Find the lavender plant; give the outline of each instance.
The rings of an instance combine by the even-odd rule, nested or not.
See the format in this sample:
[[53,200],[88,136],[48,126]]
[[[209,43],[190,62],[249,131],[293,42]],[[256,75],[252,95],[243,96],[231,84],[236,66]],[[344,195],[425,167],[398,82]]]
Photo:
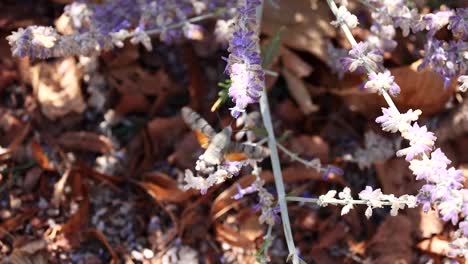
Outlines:
[[[396,155],[405,158],[417,180],[424,180],[425,184],[417,195],[394,196],[368,186],[358,194],[359,199],[354,199],[348,186],[341,191],[331,190],[317,198],[286,196],[277,148],[281,150],[294,160],[323,173],[343,173],[340,169],[332,166],[324,167],[319,160],[306,161],[278,143],[274,134],[265,86],[265,73],[260,52],[259,37],[262,4],[262,0],[217,1],[191,1],[107,0],[100,4],[84,1],[78,1],[67,6],[65,10],[74,33],[67,35],[60,34],[52,27],[32,26],[13,32],[8,38],[14,56],[45,58],[77,55],[94,56],[105,50],[123,46],[124,41],[128,39],[134,44],[140,43],[148,49],[152,49],[151,36],[158,35],[161,41],[172,43],[183,37],[195,40],[204,30],[194,23],[207,18],[219,17],[217,24],[221,42],[228,40],[226,72],[230,79],[228,94],[234,104],[230,110],[233,117],[248,123],[247,106],[258,103],[267,135],[267,139],[254,142],[253,135],[247,136],[249,143],[242,146],[230,140],[232,132],[230,126],[217,133],[197,114],[185,109],[184,118],[192,127],[208,134],[211,142],[204,154],[200,156],[195,167],[195,174],[190,170],[185,171],[185,189],[199,189],[204,195],[210,187],[238,175],[243,167],[250,166],[256,179],[252,185],[245,187],[237,186],[238,192],[232,198],[238,200],[255,193],[259,197],[260,221],[269,227],[264,241],[271,241],[271,232],[280,215],[290,258],[294,264],[301,262],[293,240],[286,201],[311,202],[323,207],[330,205],[342,205],[341,215],[346,214],[357,205],[367,206],[365,217],[371,217],[374,209],[389,206],[391,215],[397,215],[399,210],[422,205],[424,211],[435,209],[443,220],[458,225],[452,255],[468,257],[468,192],[463,187],[463,178],[460,170],[448,166],[451,162],[440,148],[435,149],[436,136],[417,121],[422,112],[418,109],[401,113],[391,99],[400,93],[400,88],[389,70],[383,67],[384,52],[393,50],[398,45],[394,40],[397,28],[402,31],[403,36],[422,31],[427,31],[427,39],[421,68],[430,67],[442,77],[447,86],[457,75],[460,83],[459,91],[468,90],[468,43],[468,12],[466,8],[447,10],[421,15],[416,8],[410,9],[404,1],[360,0],[370,10],[372,18],[371,33],[366,40],[358,43],[349,29],[359,26],[358,18],[347,10],[345,0],[339,8],[333,0],[326,0],[336,18],[331,24],[342,29],[352,47],[349,52],[327,45],[331,59],[329,64],[341,78],[345,72],[366,72],[369,78],[363,86],[367,91],[377,93],[383,96],[389,106],[382,109],[383,115],[376,119],[384,131],[395,133],[399,132],[409,145],[396,151]],[[269,155],[271,160],[277,195],[276,199],[265,187],[260,175],[261,169],[258,163]],[[366,155],[387,159],[392,153],[371,154],[380,149],[376,146],[376,136],[365,136],[371,138],[365,149],[359,149],[355,154],[361,158]],[[247,159],[234,161],[224,160],[223,155],[232,147],[243,151]],[[435,34],[444,27],[453,33],[453,40],[449,42],[437,39]],[[265,262],[268,258],[268,242],[258,260]],[[372,161],[355,159],[361,167],[369,167]],[[266,140],[269,151],[258,151]],[[393,150],[393,144],[384,141],[385,148]],[[336,68],[339,61],[343,67]]]

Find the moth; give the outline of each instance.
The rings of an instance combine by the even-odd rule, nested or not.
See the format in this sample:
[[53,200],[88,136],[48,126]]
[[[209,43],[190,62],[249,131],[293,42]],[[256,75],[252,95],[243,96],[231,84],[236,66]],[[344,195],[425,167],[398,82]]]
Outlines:
[[202,118],[199,114],[188,107],[183,107],[181,112],[184,120],[189,127],[194,131],[198,141],[202,147],[206,149],[203,155],[205,161],[213,165],[220,164],[223,160],[232,161],[240,161],[248,159],[261,160],[269,155],[268,149],[258,146],[251,145],[244,143],[235,142],[231,141],[232,129],[229,125],[218,133],[212,128],[206,120]]

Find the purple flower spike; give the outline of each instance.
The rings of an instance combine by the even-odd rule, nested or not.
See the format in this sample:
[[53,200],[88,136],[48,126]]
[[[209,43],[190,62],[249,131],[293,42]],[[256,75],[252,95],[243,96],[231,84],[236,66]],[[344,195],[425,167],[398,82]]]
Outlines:
[[393,96],[397,96],[400,92],[400,87],[394,81],[394,76],[391,75],[390,71],[387,70],[383,73],[371,73],[368,75],[369,79],[366,83],[364,87],[372,92],[377,92],[380,94],[384,91],[388,92]]
[[331,166],[328,166],[324,173],[323,172],[322,178],[326,180],[330,179],[329,178],[329,175],[333,173],[333,174],[342,175],[344,174],[344,171],[340,168],[333,166],[329,165]]
[[237,184],[237,187],[238,193],[231,197],[234,199],[237,200],[242,199],[245,195],[253,193],[257,191],[257,188],[254,182],[253,184],[243,189],[240,184]]
[[368,43],[363,42],[359,42],[358,44],[353,46],[349,53],[349,57],[343,57],[340,61],[345,69],[353,72],[359,69],[360,70],[367,66],[368,67],[375,71],[380,67],[377,65],[383,61],[383,54],[380,50],[376,49],[370,50]]
[[448,29],[452,30],[453,34],[456,35],[460,36],[464,40],[468,39],[468,8],[457,8],[455,14],[449,18],[449,22]]
[[236,20],[236,27],[230,41],[228,50],[230,54],[227,60],[226,70],[230,77],[232,82],[228,93],[235,105],[231,110],[231,115],[236,118],[244,111],[247,105],[258,102],[261,96],[261,93],[264,88],[264,73],[261,64],[261,58],[259,53],[258,34],[258,26],[256,23],[256,8],[260,5],[261,1],[255,0],[243,0],[237,9],[238,13]]
[[406,148],[400,150],[395,154],[398,156],[406,156],[405,160],[409,161],[413,160],[414,157],[424,153],[430,150],[434,145],[436,138],[433,133],[428,131],[426,126],[421,127],[415,122],[412,127],[407,130],[409,131],[403,133],[403,137],[409,140],[410,146]]

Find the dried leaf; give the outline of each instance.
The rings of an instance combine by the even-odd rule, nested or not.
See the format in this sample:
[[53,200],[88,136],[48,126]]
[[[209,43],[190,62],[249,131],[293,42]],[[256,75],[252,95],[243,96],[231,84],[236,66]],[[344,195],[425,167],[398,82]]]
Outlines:
[[393,217],[387,217],[383,223],[379,227],[376,233],[369,244],[366,253],[369,255],[374,256],[373,263],[413,263],[413,250],[412,248],[413,242],[411,233],[412,229],[412,224],[406,216],[400,215]]
[[99,153],[104,154],[108,154],[114,149],[112,141],[105,136],[96,134],[91,132],[82,131],[80,132],[68,132],[61,134],[58,140],[58,144],[66,149],[87,151]]
[[389,160],[384,163],[374,163],[377,172],[378,178],[382,186],[383,193],[391,193],[398,196],[410,193],[417,193],[417,186],[413,184],[408,184],[408,182],[414,181],[414,177],[411,172],[408,168],[408,164],[404,159],[394,159]]
[[197,153],[201,153],[201,147],[198,141],[197,141],[195,133],[190,132],[186,133],[180,141],[176,143],[174,152],[169,158],[169,163],[174,164],[179,168],[184,169],[188,169],[193,168],[194,163],[195,164],[198,157]]
[[312,66],[305,61],[294,52],[285,47],[282,47],[281,52],[281,59],[284,66],[288,71],[294,75],[299,78],[303,78],[308,76],[312,73],[313,69]]
[[[421,59],[410,65],[391,69],[390,70],[395,77],[395,82],[401,87],[401,93],[393,99],[401,111],[405,111],[408,109],[421,109],[424,115],[431,115],[443,111],[447,102],[456,89],[456,85],[455,81],[447,88],[443,88],[443,80],[438,74],[429,69],[418,71],[417,68],[421,63]],[[369,93],[361,89],[365,76],[348,75],[338,84],[343,90],[334,90],[333,93],[343,96],[351,109],[372,118],[381,114],[381,107],[386,107],[386,103],[382,96],[375,93]]]
[[81,201],[79,209],[61,226],[60,231],[60,237],[59,239],[62,246],[67,247],[75,248],[79,245],[83,238],[83,230],[87,225],[89,221],[90,211],[90,205],[89,198],[86,192]]
[[248,238],[242,235],[237,231],[230,227],[229,226],[218,223],[217,222],[214,226],[216,234],[216,238],[220,241],[227,243],[234,246],[240,247],[246,249],[251,249],[255,248],[255,244],[251,242]]
[[135,63],[125,67],[111,69],[109,73],[108,80],[110,86],[116,88],[121,94],[130,94],[159,95],[176,90],[165,72],[161,70],[154,73],[151,73],[142,68],[140,65]]
[[6,152],[0,153],[0,160],[2,159],[9,158],[11,154],[15,152],[16,150],[21,144],[25,139],[29,132],[31,127],[31,125],[29,122],[21,131],[14,139],[9,145]]
[[308,115],[309,114],[318,111],[319,107],[313,103],[311,97],[303,80],[294,75],[284,68],[281,72],[286,80],[288,89],[291,95],[295,100],[304,114]]
[[85,110],[86,106],[84,102],[80,87],[80,74],[77,68],[76,62],[73,57],[61,59],[53,63],[41,62],[31,68],[31,77],[34,94],[40,104],[43,114],[48,118],[52,120],[62,117],[72,112],[81,113]]
[[2,91],[4,87],[6,87],[15,81],[18,77],[17,73],[18,72],[7,69],[4,65],[0,64],[0,91]]
[[254,213],[252,209],[250,208],[244,208],[239,212],[238,216],[239,226],[240,224],[239,231],[240,235],[241,235],[248,239],[252,242],[255,242],[258,238],[262,236],[264,232],[263,227],[259,222],[258,218],[258,214]]
[[313,245],[311,251],[314,252],[319,252],[334,245],[343,240],[346,236],[347,232],[347,228],[345,224],[341,222],[334,225],[332,225],[331,229],[325,231],[320,234],[320,239],[318,243]]
[[264,5],[264,14],[262,24],[262,32],[269,36],[273,36],[281,26],[285,26],[286,29],[282,35],[282,41],[284,45],[300,50],[307,51],[325,61],[327,57],[325,45],[325,39],[334,37],[336,33],[335,29],[328,23],[334,19],[327,5],[323,0],[319,2],[316,9],[311,9],[311,0],[298,0],[296,1],[277,1],[278,7],[273,6],[272,2],[266,1]]
[[39,165],[42,169],[50,171],[54,169],[42,147],[36,140],[32,140],[30,146],[32,154],[34,158]]
[[0,224],[0,239],[1,239],[7,234],[14,231],[19,228],[23,226],[24,222],[25,222],[31,219],[38,211],[38,209],[34,208],[29,208],[23,212],[19,213],[13,217],[6,220],[1,223]]
[[416,246],[419,249],[426,252],[443,256],[446,256],[447,254],[451,249],[450,244],[449,246],[449,241],[445,240],[436,236],[429,239],[426,239],[418,243]]
[[321,137],[315,135],[313,136],[302,134],[301,135],[295,136],[288,141],[288,149],[297,154],[301,157],[307,160],[311,160],[314,158],[319,158],[322,163],[328,163],[329,157],[329,146],[327,142]]
[[24,179],[23,186],[26,191],[31,192],[38,183],[40,179],[40,177],[43,171],[41,168],[37,167],[33,167],[32,169],[28,170]]
[[142,94],[136,93],[124,93],[126,94],[122,94],[116,107],[115,106],[115,111],[121,115],[125,115],[129,113],[138,112],[146,112],[150,106],[149,100]]
[[138,181],[138,185],[143,188],[146,192],[159,202],[165,202],[182,203],[187,201],[195,192],[190,191],[186,192],[178,188],[178,185],[176,181],[165,174],[156,172],[144,174],[144,180],[139,182]]
[[111,256],[112,260],[110,262],[111,264],[115,264],[120,263],[118,256],[114,250],[113,249],[113,248],[106,239],[103,233],[97,229],[93,228],[86,230],[87,237],[88,236],[89,238],[89,236],[93,237],[102,243],[106,248],[108,252]]
[[429,238],[433,236],[433,235],[440,234],[443,230],[444,224],[443,222],[436,211],[431,210],[426,213],[421,210],[417,210],[417,213],[419,213],[419,231],[422,237],[425,238]]
[[151,139],[151,142],[153,146],[153,151],[157,158],[163,158],[165,153],[167,153],[169,149],[173,147],[176,142],[178,142],[184,133],[186,128],[185,127],[184,122],[179,115],[174,117],[162,118],[155,118],[148,123],[147,126],[148,133]]

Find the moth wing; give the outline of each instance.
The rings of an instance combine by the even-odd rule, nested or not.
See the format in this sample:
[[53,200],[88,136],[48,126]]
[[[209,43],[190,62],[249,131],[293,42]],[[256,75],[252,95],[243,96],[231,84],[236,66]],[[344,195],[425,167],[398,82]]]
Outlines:
[[230,161],[238,161],[248,159],[261,160],[269,156],[269,152],[268,149],[258,146],[242,143],[236,142],[232,142],[230,146],[226,155],[228,160],[229,160],[229,158],[233,159]]
[[202,133],[202,132],[198,130],[194,130],[195,135],[197,140],[202,148],[208,148],[210,142],[210,138],[206,135]]
[[200,144],[203,148],[207,148],[211,139],[216,135],[215,130],[209,125],[207,121],[200,116],[197,112],[188,107],[183,107],[181,111],[182,117],[185,122],[195,133],[197,139]]
[[241,152],[229,152],[224,155],[224,159],[227,161],[242,161],[247,159],[248,158],[245,153]]

